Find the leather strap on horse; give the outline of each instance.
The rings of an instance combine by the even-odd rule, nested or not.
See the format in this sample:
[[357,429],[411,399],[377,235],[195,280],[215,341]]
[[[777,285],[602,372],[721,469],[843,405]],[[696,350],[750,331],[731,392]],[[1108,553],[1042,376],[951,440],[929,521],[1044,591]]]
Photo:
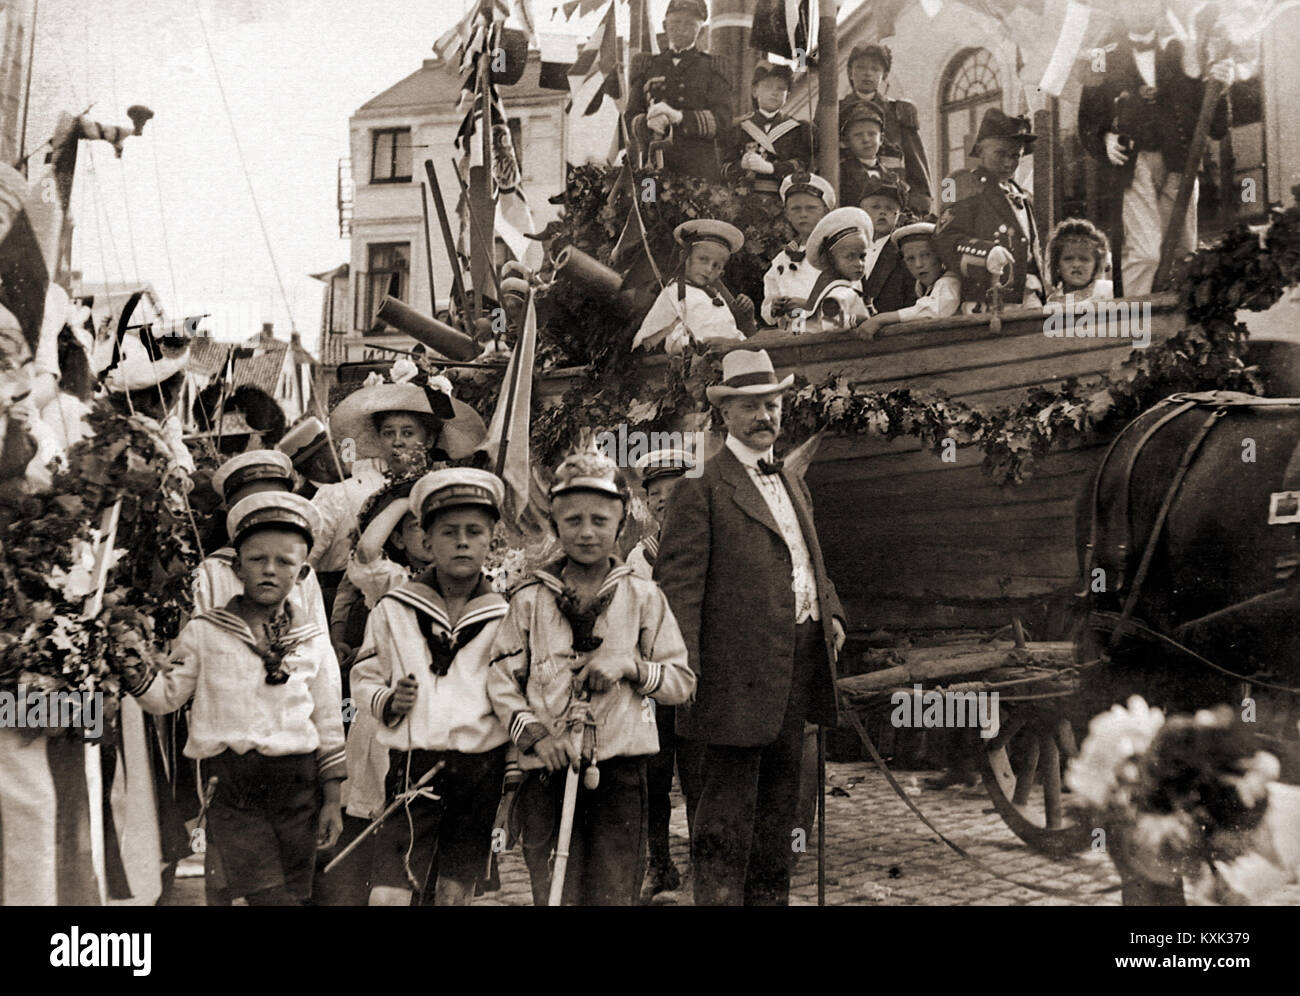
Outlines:
[[[1177,407],[1161,416],[1142,435],[1127,460],[1118,498],[1117,519],[1122,530],[1122,541],[1117,545],[1118,575],[1112,587],[1114,591],[1122,590],[1129,551],[1131,547],[1129,505],[1132,476],[1137,459],[1153,436],[1168,423],[1198,405],[1198,400],[1188,400],[1178,403],[1174,396],[1163,400],[1152,411],[1156,411],[1162,405],[1177,404]],[[1094,478],[1092,501],[1090,535],[1086,559],[1084,579],[1086,593],[1095,560],[1100,508],[1100,495],[1104,471],[1117,447],[1128,431],[1140,423],[1140,417],[1128,423],[1111,443]]]
[[1083,892],[1019,881],[995,870],[943,834],[910,798],[889,769],[869,736],[856,712],[845,708],[844,713],[876,766],[885,777],[889,785],[914,815],[952,851],[990,876],[1022,888],[1048,895],[1079,900],[1116,891],[1119,885]]
[[1181,485],[1199,450],[1211,430],[1227,412],[1227,407],[1219,406],[1213,410],[1186,448],[1171,481],[1152,527],[1135,577],[1121,614],[1119,623],[1111,638],[1111,646],[1115,644],[1136,607],[1146,577],[1168,516]]

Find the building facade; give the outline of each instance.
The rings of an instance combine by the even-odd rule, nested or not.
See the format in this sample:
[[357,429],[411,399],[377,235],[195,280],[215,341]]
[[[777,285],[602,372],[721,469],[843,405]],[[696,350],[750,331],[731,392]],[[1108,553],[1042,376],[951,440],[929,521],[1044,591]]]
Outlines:
[[[377,311],[385,295],[392,295],[427,315],[446,307],[451,295],[452,272],[430,191],[429,230],[425,230],[422,197],[426,160],[432,161],[455,238],[458,233],[456,210],[460,190],[452,161],[460,156],[453,142],[465,116],[459,105],[461,80],[453,68],[436,58],[425,60],[420,69],[364,104],[350,119],[350,197],[341,190],[340,213],[346,202],[352,255],[347,266],[317,276],[328,284],[323,320],[321,357],[328,366],[382,356],[378,346],[410,348],[412,340],[391,330],[375,331]],[[518,85],[500,88],[513,141],[521,160],[522,178],[537,230],[557,215],[558,208],[546,200],[563,190],[565,175],[565,93],[539,87],[540,56],[533,52]]]

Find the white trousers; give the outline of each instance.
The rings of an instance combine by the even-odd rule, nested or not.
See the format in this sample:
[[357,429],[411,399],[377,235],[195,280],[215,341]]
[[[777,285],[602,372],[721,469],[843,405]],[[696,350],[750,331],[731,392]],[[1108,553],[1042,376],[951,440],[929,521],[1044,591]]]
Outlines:
[[[1162,155],[1155,151],[1139,152],[1132,182],[1124,193],[1122,208],[1124,242],[1121,261],[1124,297],[1135,297],[1150,294],[1160,255],[1161,243],[1172,212],[1181,177],[1181,173],[1165,171]],[[1193,252],[1197,243],[1197,219],[1198,183],[1194,181],[1178,250],[1180,255]]]

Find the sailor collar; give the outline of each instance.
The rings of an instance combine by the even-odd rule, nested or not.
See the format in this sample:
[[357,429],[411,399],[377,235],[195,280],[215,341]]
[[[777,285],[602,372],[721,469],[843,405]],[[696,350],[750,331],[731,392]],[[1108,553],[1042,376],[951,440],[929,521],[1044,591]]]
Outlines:
[[479,581],[465,605],[464,610],[453,626],[446,608],[444,597],[437,584],[435,571],[429,570],[416,579],[390,590],[380,599],[392,599],[415,610],[435,623],[442,632],[454,634],[464,631],[473,625],[504,616],[508,608],[506,600],[492,589],[486,578],[480,574]]

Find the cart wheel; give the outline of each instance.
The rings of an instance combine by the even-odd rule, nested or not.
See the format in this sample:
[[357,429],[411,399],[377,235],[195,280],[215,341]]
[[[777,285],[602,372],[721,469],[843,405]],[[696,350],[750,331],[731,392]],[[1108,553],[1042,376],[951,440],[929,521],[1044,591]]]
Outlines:
[[1034,711],[1010,715],[998,735],[985,743],[980,755],[983,781],[995,808],[1006,824],[1020,839],[1039,852],[1052,857],[1061,857],[1083,851],[1089,844],[1089,828],[1075,823],[1065,811],[1062,802],[1062,763],[1078,752],[1071,722],[1060,714]]

